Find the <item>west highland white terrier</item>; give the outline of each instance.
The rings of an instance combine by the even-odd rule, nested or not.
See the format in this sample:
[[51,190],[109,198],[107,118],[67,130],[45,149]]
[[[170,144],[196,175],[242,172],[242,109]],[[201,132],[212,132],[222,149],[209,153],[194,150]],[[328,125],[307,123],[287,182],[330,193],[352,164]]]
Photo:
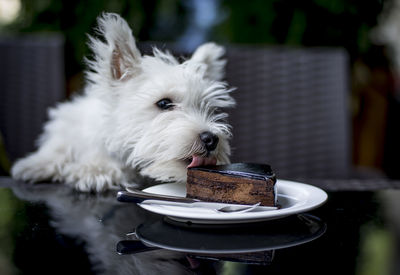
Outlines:
[[230,152],[229,139],[231,135],[229,126],[226,121],[227,114],[221,112],[219,108],[232,107],[235,103],[230,94],[232,90],[222,81],[226,61],[222,59],[224,52],[224,48],[213,43],[206,43],[197,48],[190,59],[180,63],[169,53],[154,49],[153,56],[142,56],[137,47],[131,30],[126,22],[117,14],[106,13],[98,18],[98,31],[100,38],[89,37],[89,45],[94,55],[93,59],[86,59],[89,69],[86,73],[87,82],[84,94],[49,110],[50,120],[45,124],[43,133],[38,140],[38,150],[15,163],[12,169],[12,176],[16,179],[34,182],[50,180],[64,182],[82,191],[99,191],[135,185],[135,175],[150,177],[158,181],[169,181],[186,182],[186,167],[228,163]]

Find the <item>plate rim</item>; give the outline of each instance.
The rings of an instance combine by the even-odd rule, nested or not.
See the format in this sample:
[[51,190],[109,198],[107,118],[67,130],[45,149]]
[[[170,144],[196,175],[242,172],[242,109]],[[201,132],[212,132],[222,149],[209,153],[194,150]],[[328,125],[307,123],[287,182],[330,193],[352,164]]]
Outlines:
[[[225,223],[234,223],[255,222],[283,218],[292,215],[306,212],[321,206],[327,201],[328,197],[327,193],[325,191],[318,187],[304,183],[289,180],[277,179],[277,187],[278,199],[279,197],[279,190],[289,189],[296,190],[296,188],[302,190],[308,196],[307,201],[303,201],[291,207],[276,210],[255,212],[237,213],[214,213],[210,212],[202,213],[197,213],[201,217],[196,217],[192,215],[188,215],[189,211],[175,212],[173,211],[164,206],[146,205],[139,205],[141,208],[154,213],[166,216],[174,220],[181,222],[206,223],[220,224]],[[154,189],[164,188],[170,186],[182,188],[186,188],[184,183],[163,183],[146,188],[143,191],[154,193]],[[178,207],[173,206],[171,207],[176,209]]]

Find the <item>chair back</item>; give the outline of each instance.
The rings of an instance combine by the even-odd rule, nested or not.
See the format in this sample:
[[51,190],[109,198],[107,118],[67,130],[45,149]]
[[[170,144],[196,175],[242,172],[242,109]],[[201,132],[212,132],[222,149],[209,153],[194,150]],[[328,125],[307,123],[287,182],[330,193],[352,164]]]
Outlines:
[[25,154],[34,150],[35,146],[35,142],[42,130],[43,124],[47,119],[47,108],[51,106],[65,97],[64,54],[63,50],[64,44],[64,39],[57,35],[43,36],[29,35],[28,36],[8,37],[0,37],[0,131],[4,138],[4,143],[9,157],[11,161],[24,156]]
[[351,146],[349,106],[348,107],[349,87],[348,56],[343,49],[321,48],[247,47],[228,47],[227,56],[227,82],[238,89],[232,94],[237,102],[237,107],[231,110],[229,120],[233,127],[232,162],[258,162],[270,164],[280,177],[291,178],[308,178],[347,177],[351,169]]

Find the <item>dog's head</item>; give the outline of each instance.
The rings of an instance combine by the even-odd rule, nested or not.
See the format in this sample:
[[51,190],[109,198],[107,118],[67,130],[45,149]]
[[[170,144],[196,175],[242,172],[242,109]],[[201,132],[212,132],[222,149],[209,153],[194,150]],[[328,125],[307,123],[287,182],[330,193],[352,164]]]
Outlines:
[[98,30],[104,39],[90,38],[90,46],[94,53],[94,58],[87,61],[90,68],[87,75],[91,89],[104,103],[107,122],[103,130],[104,139],[108,150],[125,162],[128,167],[138,168],[142,174],[163,181],[185,181],[187,167],[229,162],[230,147],[228,142],[230,135],[230,127],[225,120],[227,115],[219,109],[234,106],[234,101],[229,94],[233,90],[227,88],[227,84],[221,81],[224,74],[225,60],[221,60],[225,49],[212,43],[201,45],[189,59],[180,64],[171,54],[154,49],[154,56],[142,56],[137,47],[130,28],[124,20],[115,14],[104,14],[98,21],[99,25]]

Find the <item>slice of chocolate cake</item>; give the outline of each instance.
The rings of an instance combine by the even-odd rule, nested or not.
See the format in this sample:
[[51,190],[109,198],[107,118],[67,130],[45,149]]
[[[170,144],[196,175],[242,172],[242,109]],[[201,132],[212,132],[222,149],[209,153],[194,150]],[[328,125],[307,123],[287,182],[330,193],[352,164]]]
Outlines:
[[269,165],[262,164],[240,163],[234,163],[236,164],[198,167],[194,167],[188,168],[187,177],[187,197],[199,199],[205,201],[242,204],[253,204],[260,203],[265,206],[277,206],[276,177]]

